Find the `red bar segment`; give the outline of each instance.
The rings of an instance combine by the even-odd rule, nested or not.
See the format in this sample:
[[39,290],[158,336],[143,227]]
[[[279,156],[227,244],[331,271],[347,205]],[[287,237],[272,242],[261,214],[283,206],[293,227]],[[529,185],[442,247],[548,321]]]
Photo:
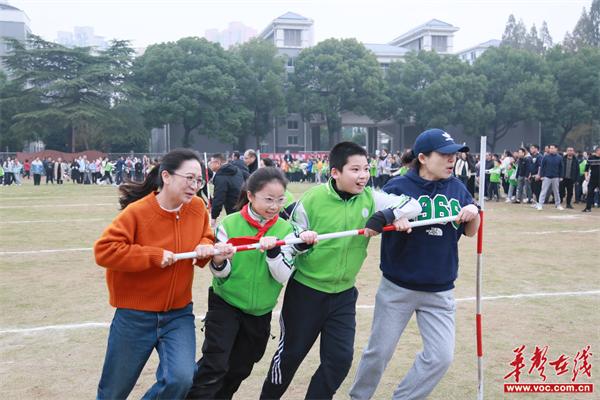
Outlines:
[[476,314],[476,326],[477,346],[477,354],[478,358],[483,356],[482,343],[482,318],[481,314]]

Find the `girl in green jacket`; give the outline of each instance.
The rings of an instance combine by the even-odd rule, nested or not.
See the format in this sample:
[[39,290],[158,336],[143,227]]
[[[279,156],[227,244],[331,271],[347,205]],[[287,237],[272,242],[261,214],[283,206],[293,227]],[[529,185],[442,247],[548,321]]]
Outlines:
[[[208,310],[205,321],[205,339],[202,349],[203,356],[197,363],[198,368],[193,385],[187,395],[187,399],[231,399],[244,379],[250,375],[254,364],[261,359],[265,351],[270,333],[271,315],[281,290],[293,271],[293,257],[299,252],[305,251],[309,248],[306,244],[292,246],[274,247],[278,238],[297,238],[289,222],[279,217],[279,213],[286,201],[286,178],[277,167],[265,167],[257,170],[249,177],[242,191],[238,205],[240,211],[226,216],[216,230],[216,243],[229,243],[220,255],[215,255],[210,264],[210,269],[214,276],[208,299]],[[235,253],[232,246],[261,243],[261,250]],[[302,239],[312,238],[317,234],[306,230],[298,235]]]

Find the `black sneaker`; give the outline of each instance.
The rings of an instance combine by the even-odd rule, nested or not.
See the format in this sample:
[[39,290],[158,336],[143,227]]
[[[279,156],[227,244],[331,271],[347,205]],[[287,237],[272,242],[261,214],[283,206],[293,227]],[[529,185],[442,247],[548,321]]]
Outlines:
[[584,212],[591,212],[591,209],[585,208],[581,211]]
[[566,207],[568,209],[573,209],[573,206],[569,204],[567,204]]

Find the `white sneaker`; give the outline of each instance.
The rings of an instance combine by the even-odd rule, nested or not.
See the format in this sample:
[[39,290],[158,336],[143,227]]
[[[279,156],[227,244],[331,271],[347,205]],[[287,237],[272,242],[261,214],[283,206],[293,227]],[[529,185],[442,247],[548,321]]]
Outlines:
[[561,211],[565,209],[560,205],[556,207],[558,209],[556,210],[561,210]]
[[505,201],[505,203],[511,203],[511,201],[508,197]]
[[536,210],[540,211],[544,209],[543,208],[541,204],[537,204],[536,206]]

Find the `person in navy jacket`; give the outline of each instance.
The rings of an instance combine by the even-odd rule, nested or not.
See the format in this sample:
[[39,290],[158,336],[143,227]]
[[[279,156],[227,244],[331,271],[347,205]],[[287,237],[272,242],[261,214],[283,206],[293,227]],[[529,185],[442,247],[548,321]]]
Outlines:
[[563,158],[557,152],[557,146],[551,143],[548,147],[549,153],[542,159],[540,171],[542,182],[542,186],[539,200],[536,209],[541,211],[549,190],[552,189],[556,208],[562,210],[560,194],[559,193],[559,188],[563,166]]
[[[415,313],[424,346],[411,368],[394,392],[393,398],[412,399],[427,398],[448,369],[453,359],[455,336],[455,314],[454,285],[458,269],[458,241],[462,235],[475,236],[479,226],[479,211],[465,185],[452,174],[457,152],[469,152],[468,147],[456,144],[449,134],[439,129],[431,129],[421,133],[416,139],[413,149],[411,169],[406,175],[391,179],[382,189],[388,193],[408,195],[418,200],[424,212],[416,219],[423,220],[456,215],[456,221],[442,225],[430,225],[411,229],[407,220],[403,219],[393,223],[400,232],[385,232],[382,238],[380,268],[383,274],[377,294],[372,329],[368,344],[362,356],[350,394],[351,399],[368,399],[372,397],[387,365],[409,320]],[[389,221],[380,212],[373,215],[367,223],[367,227],[381,232],[384,225]]]

